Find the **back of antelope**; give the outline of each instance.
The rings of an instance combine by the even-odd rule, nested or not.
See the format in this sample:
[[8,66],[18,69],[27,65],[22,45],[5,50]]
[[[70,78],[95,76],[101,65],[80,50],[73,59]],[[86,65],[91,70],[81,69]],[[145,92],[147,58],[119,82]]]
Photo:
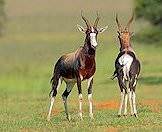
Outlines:
[[118,116],[121,116],[122,110],[123,107],[124,109],[124,115],[127,115],[127,101],[129,96],[129,101],[130,105],[131,115],[133,115],[137,118],[136,102],[135,100],[136,96],[135,92],[137,83],[137,81],[140,71],[140,63],[136,56],[136,55],[131,45],[130,38],[131,40],[132,34],[129,30],[130,29],[130,25],[132,22],[134,18],[134,13],[131,18],[128,22],[125,28],[120,23],[118,19],[118,17],[116,14],[116,20],[118,27],[118,36],[120,44],[120,51],[116,59],[115,63],[115,67],[114,78],[117,77],[121,93],[121,100],[119,109],[118,114]]

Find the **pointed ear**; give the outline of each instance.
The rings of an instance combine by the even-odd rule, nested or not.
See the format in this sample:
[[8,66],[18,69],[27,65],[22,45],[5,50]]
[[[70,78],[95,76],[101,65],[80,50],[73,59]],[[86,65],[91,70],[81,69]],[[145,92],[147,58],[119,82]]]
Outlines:
[[107,26],[104,27],[99,29],[98,30],[99,33],[102,33],[109,27]]
[[81,26],[77,24],[77,27],[79,30],[80,31],[84,33],[85,33],[86,29],[85,29]]

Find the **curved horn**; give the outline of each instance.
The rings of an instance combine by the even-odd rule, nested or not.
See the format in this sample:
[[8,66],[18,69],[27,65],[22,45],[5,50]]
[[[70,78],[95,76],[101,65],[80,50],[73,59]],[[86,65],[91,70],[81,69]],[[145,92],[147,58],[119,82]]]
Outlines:
[[81,11],[81,16],[82,18],[85,22],[88,28],[90,27],[90,24],[88,20],[83,16],[83,11]]
[[127,30],[128,29],[130,28],[130,24],[131,24],[134,18],[134,14],[133,12],[132,16],[128,22],[126,26]]
[[97,11],[97,17],[94,23],[94,27],[98,28],[97,27],[98,23],[100,19],[99,14]]
[[120,23],[119,22],[118,18],[118,14],[116,14],[116,21],[119,31],[121,31],[121,27],[122,28]]

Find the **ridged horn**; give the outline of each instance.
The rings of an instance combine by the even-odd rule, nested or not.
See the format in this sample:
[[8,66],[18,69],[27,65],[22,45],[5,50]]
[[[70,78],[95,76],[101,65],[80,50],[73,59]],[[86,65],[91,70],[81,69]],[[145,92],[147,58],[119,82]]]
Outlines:
[[97,11],[97,17],[94,23],[94,27],[97,28],[98,23],[100,19],[99,14]]
[[118,19],[118,14],[116,14],[116,22],[119,30],[120,32],[122,27]]
[[85,22],[87,26],[87,28],[90,28],[90,24],[88,20],[89,19],[86,19],[83,15],[83,11],[81,11],[81,16],[82,18]]
[[129,31],[130,25],[132,22],[134,18],[134,14],[133,12],[132,16],[128,22],[126,26],[126,30],[127,28]]

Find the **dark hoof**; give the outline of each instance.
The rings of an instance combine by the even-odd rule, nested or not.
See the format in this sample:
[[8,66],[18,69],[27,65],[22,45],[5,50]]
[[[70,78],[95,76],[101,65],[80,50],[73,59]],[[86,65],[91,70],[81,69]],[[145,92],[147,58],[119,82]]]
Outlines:
[[135,117],[138,118],[137,114],[134,114]]
[[116,115],[119,117],[121,117],[121,115]]
[[71,120],[70,116],[68,116],[66,117],[69,122],[71,121]]

